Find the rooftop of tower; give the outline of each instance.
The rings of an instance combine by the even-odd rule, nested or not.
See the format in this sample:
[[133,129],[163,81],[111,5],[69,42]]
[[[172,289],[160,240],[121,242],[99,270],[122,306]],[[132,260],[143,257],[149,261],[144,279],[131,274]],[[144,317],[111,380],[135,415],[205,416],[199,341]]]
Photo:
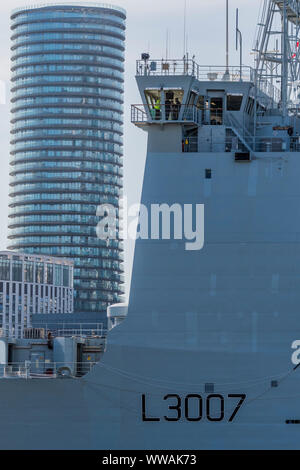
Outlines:
[[106,3],[87,2],[87,1],[78,2],[58,1],[59,2],[30,5],[16,8],[12,10],[12,16],[23,11],[36,9],[43,8],[48,8],[61,6],[64,7],[89,7],[96,8],[109,9],[117,11],[122,13],[126,16],[126,10],[119,6]]

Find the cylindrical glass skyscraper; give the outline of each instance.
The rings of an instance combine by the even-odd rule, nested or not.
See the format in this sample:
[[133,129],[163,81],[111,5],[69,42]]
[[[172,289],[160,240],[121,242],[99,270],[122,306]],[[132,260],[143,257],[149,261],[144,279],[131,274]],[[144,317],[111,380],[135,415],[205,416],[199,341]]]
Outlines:
[[59,4],[17,10],[12,13],[12,141],[10,183],[9,248],[14,250],[68,257],[74,260],[75,311],[106,313],[107,305],[120,301],[123,290],[123,248],[119,240],[100,241],[95,230],[100,218],[96,216],[97,205],[109,203],[117,207],[122,188],[123,85],[124,75],[125,10],[109,5],[81,3],[79,7],[76,3],[71,5]]

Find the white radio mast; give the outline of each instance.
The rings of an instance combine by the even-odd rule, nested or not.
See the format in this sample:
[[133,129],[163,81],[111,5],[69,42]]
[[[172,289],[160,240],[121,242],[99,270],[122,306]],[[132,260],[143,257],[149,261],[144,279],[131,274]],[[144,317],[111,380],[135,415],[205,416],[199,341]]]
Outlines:
[[185,57],[187,51],[186,50],[187,46],[186,48],[186,25],[187,7],[187,0],[184,0],[184,29],[183,46],[183,56]]
[[230,79],[229,64],[229,2],[230,1],[226,0],[226,66],[225,73],[223,77],[223,80],[228,80]]

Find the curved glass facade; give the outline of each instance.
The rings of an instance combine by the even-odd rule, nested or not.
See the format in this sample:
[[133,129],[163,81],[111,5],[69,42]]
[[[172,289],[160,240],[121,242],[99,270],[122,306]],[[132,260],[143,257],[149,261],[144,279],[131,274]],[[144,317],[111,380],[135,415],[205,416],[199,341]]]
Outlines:
[[90,312],[97,311],[106,314],[107,306],[120,301],[123,290],[123,244],[117,240],[101,241],[96,237],[96,227],[99,220],[96,214],[98,204],[111,203],[117,208],[122,189],[123,85],[124,73],[125,15],[124,9],[107,5],[83,6],[56,5],[15,11],[11,17],[12,43],[12,96],[10,196],[9,235],[9,249],[35,254],[44,254],[73,258],[74,264],[75,311]]

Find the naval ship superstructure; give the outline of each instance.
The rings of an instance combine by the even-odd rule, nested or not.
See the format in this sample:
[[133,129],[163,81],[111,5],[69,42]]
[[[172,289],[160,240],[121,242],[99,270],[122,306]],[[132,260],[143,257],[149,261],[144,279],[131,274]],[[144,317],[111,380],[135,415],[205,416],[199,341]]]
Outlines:
[[[148,144],[141,202],[150,214],[152,205],[204,205],[204,245],[198,249],[186,250],[186,239],[175,237],[137,237],[128,307],[115,305],[109,309],[110,325],[105,353],[92,358],[93,366],[83,374],[61,369],[35,376],[30,371],[17,377],[8,377],[10,370],[0,379],[0,442],[2,448],[63,449],[300,449],[300,371],[297,353],[300,343],[300,156],[298,91],[300,2],[265,0],[255,48],[256,58],[254,70],[242,65],[235,67],[200,66],[186,56],[181,60],[153,60],[145,53],[137,63],[137,81],[142,103],[132,106],[132,123],[148,133]],[[90,333],[83,348],[100,347],[100,338]],[[281,36],[280,49],[272,44],[276,32]],[[280,31],[276,30],[275,15],[280,18]]]

